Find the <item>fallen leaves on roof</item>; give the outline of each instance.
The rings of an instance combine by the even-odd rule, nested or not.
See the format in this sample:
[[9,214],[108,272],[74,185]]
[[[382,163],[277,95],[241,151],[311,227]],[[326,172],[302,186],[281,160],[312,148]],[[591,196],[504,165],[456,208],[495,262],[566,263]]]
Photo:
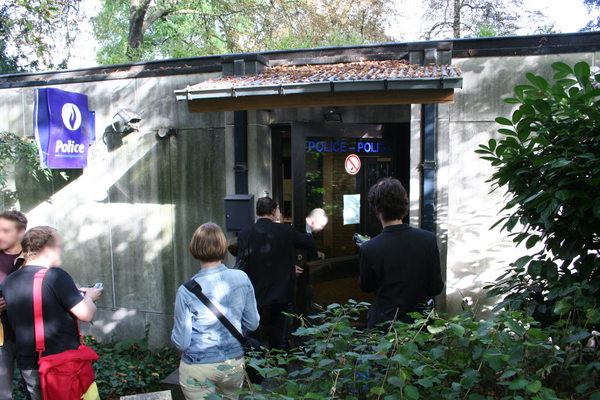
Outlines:
[[435,64],[425,65],[417,65],[409,64],[404,60],[387,60],[383,61],[366,61],[332,64],[302,65],[285,65],[268,67],[258,74],[239,76],[226,76],[210,79],[187,88],[190,89],[222,89],[235,87],[264,86],[303,83],[319,83],[335,81],[399,80],[408,79],[435,78],[455,78],[461,76],[461,70],[456,66]]

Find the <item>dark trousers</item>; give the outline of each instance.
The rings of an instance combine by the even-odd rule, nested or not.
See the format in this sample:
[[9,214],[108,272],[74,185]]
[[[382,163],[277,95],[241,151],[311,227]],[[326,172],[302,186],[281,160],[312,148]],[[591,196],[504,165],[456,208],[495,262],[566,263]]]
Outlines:
[[293,303],[286,303],[284,304],[275,304],[259,307],[260,319],[261,317],[259,329],[250,335],[263,343],[268,341],[268,347],[272,349],[289,350],[289,338],[290,318],[282,313],[293,313]]
[[4,339],[4,344],[0,348],[0,400],[12,400],[12,385],[15,363],[15,342],[6,337]]

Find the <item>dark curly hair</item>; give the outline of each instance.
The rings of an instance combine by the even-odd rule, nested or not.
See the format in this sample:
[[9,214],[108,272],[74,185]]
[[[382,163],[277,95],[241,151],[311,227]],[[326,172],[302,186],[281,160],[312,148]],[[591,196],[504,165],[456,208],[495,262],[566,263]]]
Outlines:
[[370,188],[368,195],[368,199],[370,206],[374,209],[376,213],[381,214],[383,221],[402,220],[408,213],[408,196],[406,190],[398,179],[389,177],[382,179]]
[[15,222],[18,230],[21,231],[26,230],[28,222],[26,216],[22,212],[15,210],[7,210],[9,211],[4,211],[0,213],[0,219],[4,219]]

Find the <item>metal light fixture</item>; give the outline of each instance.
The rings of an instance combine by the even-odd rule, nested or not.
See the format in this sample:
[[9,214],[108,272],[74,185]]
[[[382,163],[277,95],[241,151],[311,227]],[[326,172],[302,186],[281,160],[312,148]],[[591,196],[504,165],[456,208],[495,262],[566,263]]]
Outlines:
[[330,108],[324,113],[324,117],[325,121],[330,122],[337,122],[341,123],[342,121],[342,113],[338,110],[334,108]]

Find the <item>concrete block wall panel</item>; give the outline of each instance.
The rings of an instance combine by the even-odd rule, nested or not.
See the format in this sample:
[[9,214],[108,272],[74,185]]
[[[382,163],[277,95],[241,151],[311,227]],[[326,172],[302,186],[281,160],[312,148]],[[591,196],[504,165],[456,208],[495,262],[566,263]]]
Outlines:
[[501,268],[517,258],[520,250],[515,248],[509,238],[498,229],[488,230],[496,220],[503,201],[502,193],[498,192],[490,193],[491,186],[485,182],[493,172],[489,163],[480,159],[474,151],[480,143],[486,142],[494,135],[495,122],[480,122],[460,123],[450,122],[450,146],[451,150],[449,167],[449,192],[447,298],[449,312],[456,313],[461,312],[461,302],[465,297],[472,304],[477,304],[480,311],[486,313],[494,304],[493,299],[486,299],[482,289],[485,284],[494,281],[499,274]]
[[421,104],[410,105],[411,114],[410,118],[410,133],[411,137],[410,144],[410,169],[411,173],[409,205],[410,209],[409,213],[410,217],[410,225],[416,227],[420,227],[420,203],[421,199],[420,194],[421,180],[420,165],[422,156],[421,153]]
[[[26,134],[25,129],[24,119],[26,116],[20,112],[18,107],[14,105],[21,105],[23,101],[23,89],[6,89],[1,91],[0,110],[0,131],[8,131],[22,136]],[[33,132],[27,134],[33,134]]]
[[177,137],[169,139],[177,144],[171,147],[170,157],[171,161],[172,189],[173,202],[175,206],[174,213],[174,264],[164,266],[174,271],[173,281],[175,288],[186,281],[197,272],[198,263],[191,255],[188,250],[189,241],[197,227],[203,223],[210,221],[214,222],[223,227],[225,223],[223,199],[226,193],[225,188],[226,175],[232,167],[226,166],[223,154],[225,149],[225,141],[224,128],[199,128],[199,129],[179,131]]
[[[248,111],[248,121],[254,121],[255,123],[248,123],[248,150],[247,148],[249,172],[248,173],[248,191],[255,196],[255,200],[263,196],[266,190],[271,196],[272,192],[272,175],[271,152],[271,131],[269,125],[259,122],[266,121],[268,117],[266,111]],[[263,114],[262,116],[253,114]]]
[[[449,149],[450,144],[449,131],[449,108],[447,104],[438,104],[436,133],[437,157],[436,204],[437,202],[436,219],[436,231],[441,259],[442,274],[444,281],[447,281],[447,273],[448,233],[448,205],[450,164]],[[447,310],[447,297],[443,294],[436,299],[438,305],[441,310]]]
[[530,83],[525,78],[525,72],[533,72],[544,77],[551,78],[555,74],[550,65],[559,60],[571,65],[579,61],[593,62],[593,53],[573,53],[538,56],[486,57],[468,59],[455,59],[453,62],[460,67],[463,73],[463,88],[455,91],[455,102],[451,107],[450,120],[455,121],[492,121],[500,115],[508,116],[512,113],[513,105],[504,103],[502,99],[513,96],[514,85]]

